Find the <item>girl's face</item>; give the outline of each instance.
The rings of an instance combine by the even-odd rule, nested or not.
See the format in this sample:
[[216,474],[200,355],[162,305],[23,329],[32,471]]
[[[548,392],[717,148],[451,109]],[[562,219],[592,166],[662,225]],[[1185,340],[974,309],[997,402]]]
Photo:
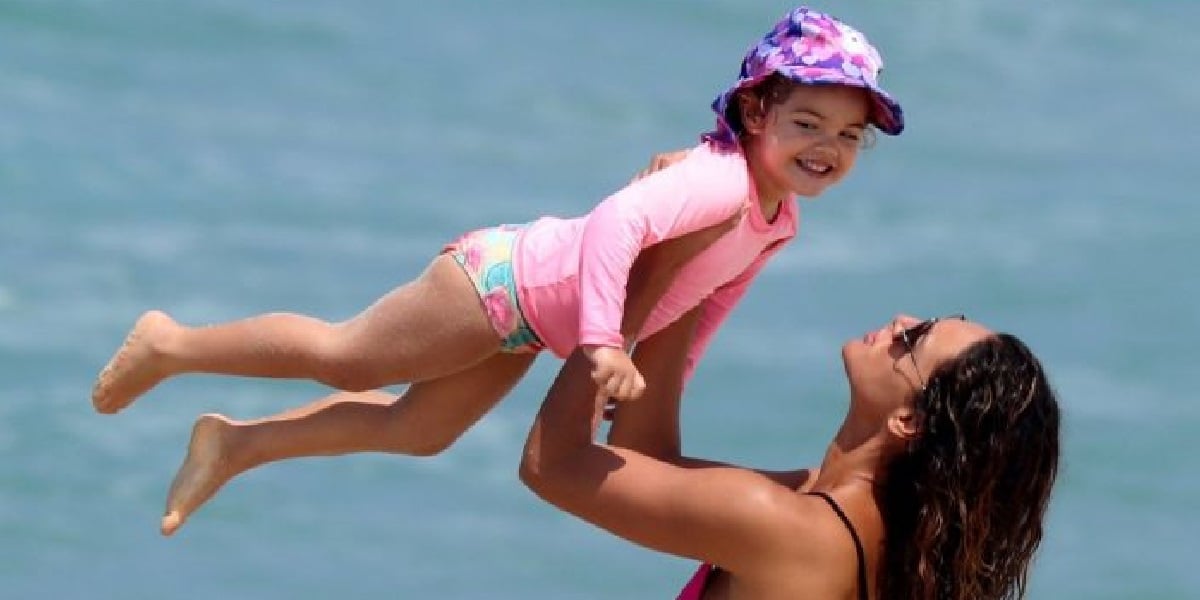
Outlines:
[[744,143],[748,159],[760,197],[780,198],[793,194],[809,197],[817,196],[830,186],[840,181],[853,167],[867,131],[870,101],[868,92],[860,88],[838,85],[789,85],[790,90],[782,101],[759,100],[750,95],[741,98],[742,119],[749,137]]

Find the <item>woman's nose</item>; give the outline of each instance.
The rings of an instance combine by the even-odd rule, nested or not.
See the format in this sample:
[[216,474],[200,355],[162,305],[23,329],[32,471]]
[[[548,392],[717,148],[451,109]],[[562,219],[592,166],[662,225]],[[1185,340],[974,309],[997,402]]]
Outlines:
[[894,316],[892,323],[893,330],[900,330],[908,328],[922,322],[922,320],[911,315],[901,313]]

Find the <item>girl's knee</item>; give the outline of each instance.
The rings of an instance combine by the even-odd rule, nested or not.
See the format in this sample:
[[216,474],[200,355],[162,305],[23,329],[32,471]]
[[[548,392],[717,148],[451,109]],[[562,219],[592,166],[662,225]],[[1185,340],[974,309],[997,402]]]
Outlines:
[[386,415],[386,436],[389,452],[419,457],[432,457],[440,454],[455,444],[469,427],[470,423],[461,419],[459,414],[453,414],[444,412],[450,408],[443,403],[429,404],[411,402],[412,399],[402,396],[391,404]]

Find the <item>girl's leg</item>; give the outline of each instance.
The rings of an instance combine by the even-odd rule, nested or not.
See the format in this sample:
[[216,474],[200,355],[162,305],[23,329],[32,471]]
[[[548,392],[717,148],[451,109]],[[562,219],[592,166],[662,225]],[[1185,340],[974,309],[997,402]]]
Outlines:
[[190,515],[236,475],[261,465],[283,459],[374,451],[423,456],[433,455],[445,449],[510,391],[534,362],[535,354],[497,354],[467,370],[439,379],[415,383],[399,398],[381,391],[338,393],[303,407],[258,420],[238,422],[216,414],[202,415],[195,424],[186,457],[171,486],[161,527],[164,536],[173,534]]
[[497,352],[500,345],[497,332],[491,327],[472,282],[449,255],[440,255],[419,278],[388,293],[356,317],[344,323],[332,324],[307,316],[281,313],[269,314],[220,325],[194,328],[180,325],[163,313],[154,311],[142,315],[120,349],[99,376],[93,391],[93,402],[98,412],[115,413],[168,377],[185,373],[206,373],[262,377],[314,379],[341,390],[361,391],[398,383],[432,379],[462,370]]

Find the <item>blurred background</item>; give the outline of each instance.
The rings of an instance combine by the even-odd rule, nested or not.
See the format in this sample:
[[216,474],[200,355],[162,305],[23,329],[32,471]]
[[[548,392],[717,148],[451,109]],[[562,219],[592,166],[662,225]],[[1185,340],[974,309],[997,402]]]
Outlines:
[[[157,306],[192,324],[282,309],[342,320],[420,270],[445,242],[473,227],[583,212],[629,179],[654,153],[689,146],[713,123],[708,102],[733,79],[743,51],[793,5],[766,0],[543,0],[406,2],[359,0],[247,3],[228,0],[1,0],[0,19],[0,593],[4,598],[672,598],[694,565],[632,546],[541,504],[515,474],[526,429],[558,363],[548,355],[510,398],[446,454],[429,460],[367,455],[273,465],[233,482],[172,540],[157,535],[158,516],[196,414],[213,410],[245,418],[277,412],[323,394],[316,384],[194,376],[168,382],[118,417],[96,415],[87,399],[94,376],[140,312]],[[684,416],[686,452],[773,469],[817,464],[845,408],[838,346],[902,311],[922,316],[957,311],[1025,338],[1049,366],[1066,413],[1064,465],[1029,596],[1036,599],[1186,599],[1199,597],[1200,481],[1194,466],[1200,411],[1195,394],[1200,203],[1195,202],[1200,3],[1164,0],[928,1],[818,3],[866,32],[885,56],[884,84],[904,102],[909,130],[870,149],[847,182],[804,206],[801,236],[768,268],[716,341],[689,390]]]

